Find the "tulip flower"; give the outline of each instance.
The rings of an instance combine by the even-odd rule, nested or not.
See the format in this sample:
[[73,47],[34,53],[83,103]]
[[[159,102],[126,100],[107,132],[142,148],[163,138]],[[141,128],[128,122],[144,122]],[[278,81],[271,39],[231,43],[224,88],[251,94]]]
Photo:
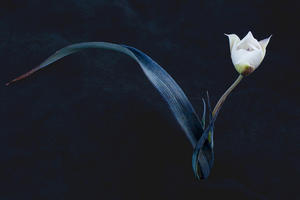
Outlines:
[[266,53],[266,48],[270,40],[271,36],[258,42],[252,34],[250,30],[247,35],[241,40],[237,35],[233,34],[225,34],[229,39],[229,43],[232,61],[235,68],[240,75],[236,80],[227,90],[222,96],[219,100],[215,107],[213,111],[213,116],[220,108],[220,107],[224,102],[227,97],[231,92],[238,84],[244,76],[247,76],[253,72],[261,63]]
[[[213,141],[214,123],[218,114],[220,109],[228,96],[232,91],[240,82],[244,77],[252,73],[261,63],[266,53],[266,48],[268,44],[271,37],[265,39],[258,42],[253,36],[250,30],[247,35],[241,41],[238,36],[234,34],[226,34],[229,39],[229,43],[232,61],[235,67],[239,74],[240,74],[236,80],[225,92],[218,101],[214,108],[210,118],[209,124],[203,132],[202,136],[197,142],[196,146],[194,147],[194,151],[192,159],[194,174],[198,179],[202,178],[206,178],[209,173],[206,166],[205,160],[200,158],[201,156],[201,152],[205,152],[205,150],[210,149],[209,153],[206,153],[206,158],[211,169],[212,166],[211,164],[213,161]],[[209,145],[205,145],[205,140],[209,141]],[[202,173],[200,178],[199,173]],[[200,172],[198,171],[200,166]]]
[[244,76],[246,76],[253,72],[261,63],[266,53],[266,48],[268,44],[271,37],[265,39],[258,42],[253,36],[250,30],[247,35],[241,40],[240,40],[238,36],[234,34],[224,34],[227,35],[229,39],[230,49],[232,61],[237,71]]

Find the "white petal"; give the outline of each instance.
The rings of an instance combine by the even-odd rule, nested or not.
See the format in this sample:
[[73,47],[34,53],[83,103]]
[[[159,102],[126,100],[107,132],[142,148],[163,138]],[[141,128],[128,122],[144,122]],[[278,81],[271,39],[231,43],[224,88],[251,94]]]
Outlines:
[[252,67],[255,69],[259,66],[263,59],[263,54],[262,49],[258,50],[248,51],[244,49],[239,49],[234,51],[233,51],[232,55],[232,59],[233,63],[235,66],[240,65],[247,65]]
[[261,49],[261,47],[257,40],[254,38],[250,30],[247,35],[237,44],[237,48],[242,49],[246,49],[248,48],[250,44],[254,46],[257,49]]
[[273,35],[270,36],[267,38],[260,41],[259,42],[260,45],[263,50],[263,56],[265,56],[266,50],[266,48],[272,36]]
[[256,69],[259,66],[263,59],[263,53],[261,48],[260,50],[256,50],[249,53],[247,57],[248,63],[249,61],[250,66],[252,66]]
[[233,46],[239,42],[240,42],[240,38],[235,34],[226,34],[224,35],[228,36],[229,39],[230,51],[232,51]]

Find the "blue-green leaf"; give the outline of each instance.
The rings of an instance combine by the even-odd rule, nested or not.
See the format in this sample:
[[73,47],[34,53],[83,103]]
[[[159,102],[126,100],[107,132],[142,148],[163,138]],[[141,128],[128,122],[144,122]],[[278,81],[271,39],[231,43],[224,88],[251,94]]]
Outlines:
[[[52,63],[66,56],[80,51],[85,49],[94,48],[106,49],[113,50],[124,53],[134,59],[142,69],[144,73],[153,85],[159,92],[168,104],[170,109],[191,143],[195,149],[193,159],[193,164],[195,173],[199,177],[197,168],[200,167],[202,174],[202,178],[206,178],[210,172],[212,166],[211,157],[213,156],[213,152],[206,143],[203,147],[203,143],[207,140],[208,131],[212,130],[214,120],[211,120],[209,126],[205,129],[205,125],[204,121],[205,121],[206,106],[204,102],[204,114],[202,117],[202,123],[199,119],[193,107],[183,91],[169,74],[159,65],[148,56],[137,49],[129,46],[105,42],[87,42],[83,43],[79,43],[68,46],[57,51],[43,62],[35,68],[15,79],[7,83],[7,85],[27,77],[39,70],[48,66]],[[199,165],[195,165],[194,162],[199,163]],[[202,133],[204,129],[205,130],[203,134]],[[211,111],[209,111],[210,115]]]
[[202,116],[201,123],[203,130],[205,130],[205,126],[206,116],[206,104],[204,99],[202,97],[203,107],[203,112]]

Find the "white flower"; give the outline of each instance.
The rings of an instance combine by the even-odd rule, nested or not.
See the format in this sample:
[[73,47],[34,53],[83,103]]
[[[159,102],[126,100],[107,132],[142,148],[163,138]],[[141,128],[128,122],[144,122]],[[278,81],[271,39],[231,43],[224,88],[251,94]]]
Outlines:
[[224,34],[229,37],[229,42],[232,61],[237,71],[241,74],[245,76],[250,74],[251,73],[259,66],[263,59],[266,53],[266,48],[268,44],[271,37],[265,39],[258,42],[253,36],[251,32],[249,31],[247,35],[241,40],[240,40],[238,36],[234,34]]

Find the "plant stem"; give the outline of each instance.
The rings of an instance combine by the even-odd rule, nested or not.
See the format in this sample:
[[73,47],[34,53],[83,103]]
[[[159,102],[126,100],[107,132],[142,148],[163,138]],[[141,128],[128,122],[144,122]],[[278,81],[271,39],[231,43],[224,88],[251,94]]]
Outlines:
[[239,76],[235,81],[226,91],[221,97],[214,108],[213,111],[212,115],[214,116],[221,107],[226,99],[227,97],[231,92],[239,83],[243,78],[243,75],[239,75]]

